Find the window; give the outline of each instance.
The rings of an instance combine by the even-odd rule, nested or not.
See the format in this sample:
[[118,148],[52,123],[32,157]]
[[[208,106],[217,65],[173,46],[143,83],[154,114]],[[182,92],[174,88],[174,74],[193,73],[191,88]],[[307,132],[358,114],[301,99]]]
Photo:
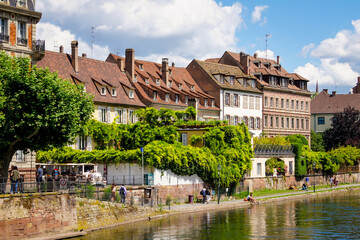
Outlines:
[[284,109],[284,99],[281,99],[281,109]]
[[250,117],[250,124],[249,128],[252,129],[254,129],[254,117]]
[[130,110],[129,113],[129,119],[130,123],[133,123],[131,124],[135,123],[135,117],[134,110]]
[[235,81],[233,76],[230,76],[230,82],[233,86],[235,83]]
[[283,77],[281,80],[281,85],[282,87],[286,87],[287,86],[286,81],[285,77],[284,79]]
[[301,111],[305,110],[304,109],[304,103],[305,102],[301,101]]
[[307,101],[305,105],[306,107],[306,112],[310,111],[309,110],[309,103]]
[[18,22],[18,44],[20,44],[27,45],[26,30],[26,23],[22,22]]
[[291,118],[291,128],[294,129],[294,118]]
[[246,126],[248,126],[248,117],[244,116],[246,117],[243,117],[243,121]]
[[267,95],[264,99],[264,107],[267,108],[268,106],[268,99]]
[[188,104],[189,100],[188,102],[188,96],[185,96],[185,104],[189,105]]
[[289,129],[289,125],[290,123],[289,118],[286,118],[286,128]]
[[83,136],[82,136],[77,139],[79,139],[78,142],[78,149],[81,150],[86,150],[87,144],[87,138]]
[[249,96],[249,109],[254,109],[254,96]]
[[177,94],[175,94],[175,102],[178,103],[179,103],[179,95]]
[[234,125],[238,125],[239,121],[238,120],[238,116],[235,116],[234,119]]
[[279,128],[279,117],[276,117],[275,120],[275,124],[276,128]]
[[306,130],[310,129],[309,128],[309,121],[310,120],[306,119]]
[[183,133],[181,134],[182,138],[182,145],[186,146],[187,144],[187,133]]
[[109,115],[110,113],[109,108],[105,107],[99,107],[99,121],[102,122],[110,122],[108,121],[109,119]]
[[273,97],[270,97],[270,108],[273,108],[274,104],[273,101]]
[[225,95],[225,104],[226,106],[230,106],[230,95],[231,94],[227,93]]
[[289,174],[292,175],[293,173],[293,161],[289,161]]
[[223,84],[224,82],[224,75],[220,75],[220,83]]
[[228,121],[229,126],[231,124],[230,119],[230,115],[226,115],[226,121]]
[[147,78],[145,78],[145,82],[148,86],[149,84],[149,79]]
[[243,96],[243,108],[247,109],[248,107],[248,96],[244,95],[246,96]]
[[267,128],[268,124],[267,125],[268,120],[268,116],[264,116],[264,128]]
[[294,110],[294,100],[291,100],[291,109]]
[[195,86],[193,84],[191,87],[192,92],[193,91],[195,91]]
[[215,101],[216,100],[212,99],[211,104],[212,107],[215,107]]
[[286,99],[286,109],[289,109],[289,101],[290,103],[289,99]]
[[247,80],[245,78],[243,81],[243,86],[246,87],[247,87]]
[[169,80],[168,85],[169,88],[172,87],[172,81],[170,81]]
[[273,126],[273,117],[271,115],[270,120],[270,128],[273,128],[274,124]]
[[[0,40],[4,40],[8,41],[9,40],[8,35],[8,20],[3,18],[0,18],[0,35],[1,39]],[[5,36],[7,36],[6,40],[5,37]]]
[[234,94],[234,106],[238,107],[238,94]]
[[276,98],[275,103],[275,107],[278,108],[279,108],[279,98]]
[[122,123],[123,122],[123,118],[122,113],[123,115],[123,110],[121,109],[116,109],[115,112],[116,110],[117,118],[117,123]]
[[257,176],[261,176],[261,163],[257,163]]
[[299,101],[296,101],[296,110],[299,110]]
[[157,91],[154,91],[153,94],[153,100],[156,101],[157,99]]
[[112,96],[116,96],[116,89],[114,88],[112,88],[111,93]]
[[18,0],[18,5],[21,7],[26,7],[26,1],[24,0]]
[[325,123],[325,117],[318,117],[318,125],[324,125]]
[[172,71],[173,70],[169,69],[169,74],[172,75]]
[[260,118],[256,118],[256,129],[260,129]]
[[256,83],[255,80],[252,80],[251,83],[251,87],[254,88],[256,87]]
[[301,119],[301,129],[304,129],[304,119]]
[[134,90],[130,90],[129,93],[129,98],[134,98]]
[[166,93],[165,96],[165,101],[168,102],[169,102],[169,93]]
[[105,87],[101,87],[101,95],[106,95],[106,88]]
[[139,69],[142,70],[143,70],[143,64],[139,64]]
[[299,124],[299,119],[296,119],[296,129],[299,129],[300,125]]
[[183,85],[181,84],[179,84],[179,89],[182,90]]
[[160,79],[156,79],[156,85],[160,85]]
[[17,150],[15,154],[16,158],[16,162],[25,162],[25,155],[23,151],[24,150]]
[[255,108],[256,110],[260,110],[260,97],[255,97]]

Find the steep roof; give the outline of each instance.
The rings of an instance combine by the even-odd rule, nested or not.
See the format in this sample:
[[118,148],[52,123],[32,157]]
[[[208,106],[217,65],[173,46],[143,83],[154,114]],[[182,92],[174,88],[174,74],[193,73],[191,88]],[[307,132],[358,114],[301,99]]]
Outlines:
[[217,63],[206,61],[194,60],[195,62],[201,66],[215,83],[222,88],[238,90],[242,91],[258,93],[262,93],[259,89],[251,87],[252,86],[247,85],[246,87],[239,82],[240,81],[235,80],[233,85],[229,82],[225,80],[224,79],[224,83],[219,83],[221,82],[212,75],[221,74],[229,76],[233,76],[236,78],[240,78],[256,80],[256,78],[250,75],[247,75],[243,73],[239,67],[232,66],[224,64]]
[[323,91],[317,95],[311,102],[311,114],[331,113],[342,112],[347,106],[353,107],[358,110],[360,110],[360,94],[328,94],[327,91]]
[[[152,103],[158,103],[167,105],[187,107],[188,106],[185,102],[185,96],[192,98],[199,98],[212,100],[214,97],[204,92],[187,70],[186,68],[169,66],[168,68],[172,72],[169,75],[169,81],[173,81],[171,87],[166,86],[166,84],[163,80],[161,71],[162,65],[154,62],[139,60],[135,59],[134,74],[137,74],[137,80],[133,84],[143,98]],[[170,94],[169,102],[159,96],[156,101],[147,93],[149,89],[153,91],[168,93]],[[203,102],[200,101],[199,109],[220,110],[216,107],[211,107],[211,102],[208,102],[208,106],[206,108]],[[110,54],[109,57],[116,61],[116,60],[121,59],[126,60],[124,58],[114,54]],[[174,97],[176,94],[180,96],[179,102],[176,102]],[[157,78],[159,82],[159,86],[157,83]]]
[[[129,98],[128,90],[134,89],[125,74],[126,73],[121,72],[117,65],[112,63],[81,57],[78,58],[79,62],[79,71],[76,73],[71,63],[71,56],[68,54],[50,51],[46,51],[43,59],[37,62],[36,66],[43,68],[48,68],[52,72],[57,72],[62,79],[67,79],[77,84],[84,84],[86,92],[94,96],[94,102],[135,106],[144,107],[144,105],[134,91],[134,98]],[[106,95],[100,95],[101,87],[106,87]],[[111,89],[116,88],[116,96],[111,96]]]

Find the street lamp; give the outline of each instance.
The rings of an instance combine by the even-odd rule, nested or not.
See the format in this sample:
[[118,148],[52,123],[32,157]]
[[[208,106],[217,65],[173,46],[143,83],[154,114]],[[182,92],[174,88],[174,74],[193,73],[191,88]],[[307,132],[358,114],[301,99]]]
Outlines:
[[218,172],[218,205],[220,201],[220,178],[221,164],[218,164],[218,168],[217,166]]
[[314,176],[313,174],[314,178],[314,193],[315,191],[315,171],[316,163],[317,162],[313,161],[313,172]]

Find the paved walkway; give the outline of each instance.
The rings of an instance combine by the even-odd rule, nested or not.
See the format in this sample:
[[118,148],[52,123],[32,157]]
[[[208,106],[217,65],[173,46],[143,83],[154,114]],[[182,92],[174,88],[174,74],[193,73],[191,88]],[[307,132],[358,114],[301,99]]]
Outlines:
[[[189,204],[185,204],[173,205],[169,208],[173,211],[179,212],[180,211],[185,213],[189,212],[200,211],[222,208],[220,209],[233,208],[236,206],[245,206],[250,204],[242,199],[236,200],[230,200],[220,201],[220,206],[216,201],[212,201],[208,204],[197,203]],[[281,197],[284,196],[297,195],[310,194],[314,193],[312,186],[308,191],[300,190],[295,190],[292,192],[285,192],[283,193],[266,195],[258,197],[254,196],[256,200]],[[323,191],[331,191],[337,189],[345,189],[351,187],[360,187],[360,184],[347,184],[345,185],[340,185],[335,187],[329,188],[316,188],[316,192]],[[164,206],[164,209],[167,210],[169,206]],[[218,205],[218,207],[213,206]]]

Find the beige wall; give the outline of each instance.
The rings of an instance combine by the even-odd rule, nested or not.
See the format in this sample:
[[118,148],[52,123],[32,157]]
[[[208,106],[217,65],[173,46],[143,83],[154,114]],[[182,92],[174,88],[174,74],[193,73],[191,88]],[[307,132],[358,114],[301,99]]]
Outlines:
[[[333,117],[333,114],[312,114],[311,117],[311,129],[315,131],[316,132],[324,132],[326,129],[331,128],[331,124],[332,124],[331,118]],[[321,125],[318,124],[318,118],[320,117],[324,117],[325,119],[325,124]]]
[[[270,157],[266,158],[258,157],[260,158],[253,158],[252,161],[252,166],[251,175],[248,177],[255,178],[262,178],[266,176],[265,169],[265,165],[266,161],[270,159]],[[284,161],[284,162],[287,167],[287,171],[285,175],[287,176],[291,176],[295,174],[295,158],[293,157],[285,157],[283,158],[278,158],[280,159]],[[290,166],[290,161],[292,165],[292,174],[290,174],[290,169],[289,164]],[[258,172],[258,164],[259,164],[261,171],[261,172],[259,175]]]

